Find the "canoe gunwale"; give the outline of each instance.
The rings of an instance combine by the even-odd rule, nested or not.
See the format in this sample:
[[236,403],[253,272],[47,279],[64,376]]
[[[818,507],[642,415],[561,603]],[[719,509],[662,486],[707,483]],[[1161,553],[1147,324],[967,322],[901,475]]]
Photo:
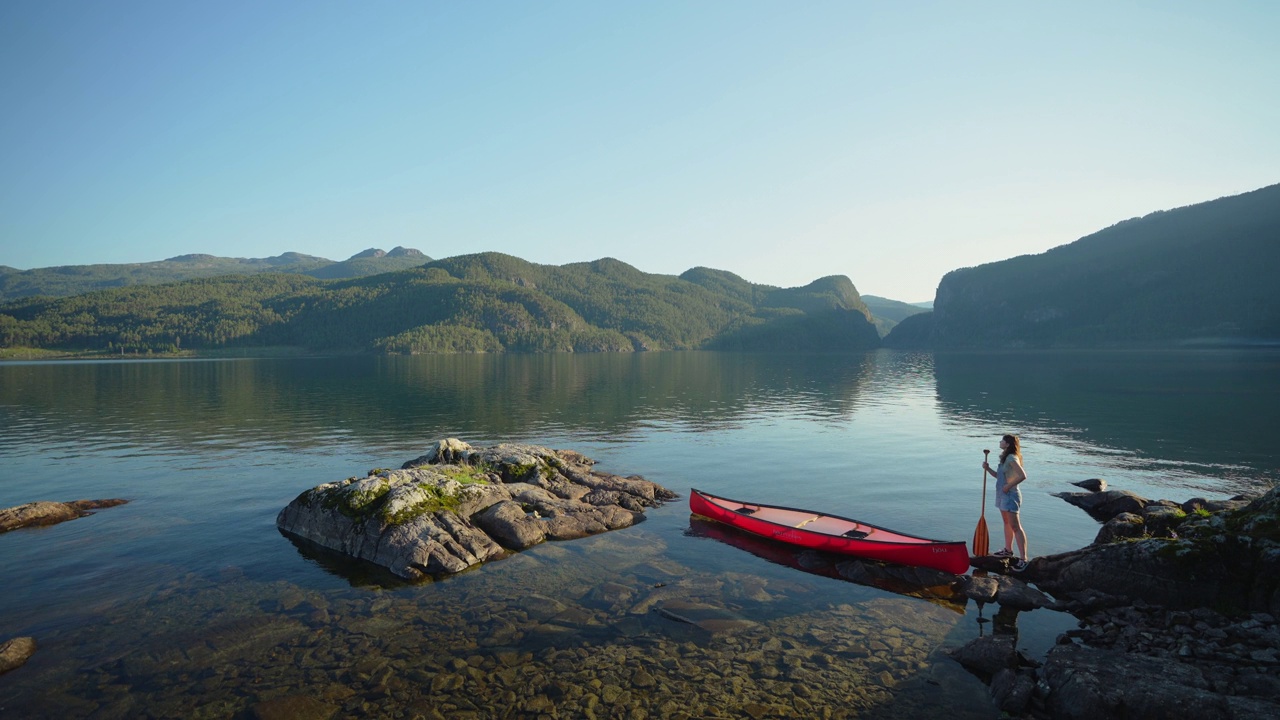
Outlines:
[[[734,510],[721,506],[716,500],[748,506],[777,509],[792,512],[809,513],[857,524],[858,525],[883,531],[890,534],[921,541],[920,543],[909,543],[891,540],[883,540],[868,538],[852,538],[860,542],[893,545],[924,546],[928,543],[943,545],[963,544],[963,541],[950,541],[928,538],[829,513],[762,503],[740,501],[714,495],[692,488],[691,493],[698,495],[707,500],[713,505],[731,513],[737,513]],[[790,526],[764,518],[759,518],[752,515],[743,515],[760,522],[810,534],[836,538],[843,537]]]
[[[760,503],[744,502],[716,496],[691,487],[690,504],[693,513],[745,533],[794,547],[799,547],[897,564],[927,567],[958,575],[965,573],[972,564],[965,541],[948,541],[926,538],[839,516],[814,511]],[[882,531],[906,540],[859,538],[816,531],[790,525],[736,511],[720,503],[734,504],[745,507],[766,508],[830,518],[854,525]]]

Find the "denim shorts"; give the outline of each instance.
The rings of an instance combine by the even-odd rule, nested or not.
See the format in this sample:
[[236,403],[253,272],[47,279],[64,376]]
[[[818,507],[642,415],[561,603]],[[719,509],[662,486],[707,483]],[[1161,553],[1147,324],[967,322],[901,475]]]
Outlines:
[[1011,492],[1007,492],[997,491],[997,495],[996,506],[998,510],[1012,512],[1019,512],[1022,499],[1022,495],[1019,487],[1015,486]]

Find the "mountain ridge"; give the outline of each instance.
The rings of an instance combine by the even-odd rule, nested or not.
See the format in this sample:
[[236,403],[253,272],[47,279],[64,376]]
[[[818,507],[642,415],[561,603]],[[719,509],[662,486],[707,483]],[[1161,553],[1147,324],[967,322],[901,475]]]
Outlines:
[[[560,266],[540,265],[503,253],[489,252],[435,260],[404,270],[352,278],[322,279],[300,274],[263,273],[202,278],[157,285],[135,285],[62,298],[32,297],[0,304],[0,346],[131,352],[276,346],[301,347],[313,352],[381,352],[385,353],[607,351],[676,349],[783,350],[867,350],[880,345],[870,314],[849,277],[829,276],[795,289],[742,283],[735,290],[758,300],[754,303],[676,276],[647,273],[612,258]],[[725,278],[732,275],[709,270],[705,277]]]
[[884,339],[890,347],[975,348],[1128,347],[1280,344],[1280,286],[1274,279],[1280,272],[1280,183],[1249,192],[1131,218],[1044,252],[949,272],[939,283],[933,312],[905,320]]
[[428,262],[432,259],[415,249],[398,246],[389,252],[372,247],[343,261],[338,261],[291,251],[263,258],[238,258],[199,253],[182,254],[164,260],[139,263],[68,265],[22,270],[0,265],[0,302],[41,295],[55,297],[70,296],[98,290],[142,284],[159,284],[220,275],[286,272],[325,278],[355,277],[405,269]]

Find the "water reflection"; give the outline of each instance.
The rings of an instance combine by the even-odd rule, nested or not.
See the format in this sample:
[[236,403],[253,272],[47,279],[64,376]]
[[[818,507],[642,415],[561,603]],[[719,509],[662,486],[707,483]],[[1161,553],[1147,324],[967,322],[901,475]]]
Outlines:
[[[0,364],[0,496],[10,505],[34,500],[124,496],[133,502],[78,521],[0,537],[0,572],[10,584],[0,603],[9,634],[36,636],[41,649],[28,665],[0,681],[0,708],[17,716],[245,717],[259,703],[305,694],[348,716],[453,714],[581,717],[702,715],[911,717],[992,715],[984,687],[935,652],[940,645],[965,643],[978,629],[947,606],[893,593],[928,594],[879,577],[865,585],[831,578],[811,556],[791,558],[807,572],[692,533],[680,508],[660,509],[638,527],[578,541],[541,546],[442,582],[402,587],[344,571],[291,546],[273,526],[280,507],[311,486],[419,455],[425,442],[453,434],[478,444],[510,439],[584,450],[619,474],[641,473],[681,493],[691,484],[731,496],[776,498],[801,507],[836,506],[843,513],[940,537],[968,538],[977,516],[979,451],[997,423],[1039,433],[1035,462],[1195,466],[1216,482],[1232,463],[1278,475],[1268,431],[1280,425],[1275,354],[1205,355],[1185,362],[1141,356],[937,356],[883,351],[856,356],[762,356],[702,353],[573,356],[466,356],[142,363]],[[1072,468],[1039,475],[1028,505],[1037,529],[1037,553],[1074,549],[1094,538],[1097,524],[1074,508],[1042,495],[1084,477]]]
[[773,563],[818,576],[848,581],[905,596],[927,600],[960,614],[965,612],[966,597],[951,586],[954,576],[927,569],[864,561],[817,551],[797,548],[737,530],[720,523],[693,515],[689,518],[688,536],[711,539],[747,552]]
[[939,409],[950,422],[960,427],[978,421],[991,422],[1019,431],[1053,436],[1084,451],[1108,456],[1108,463],[1146,469],[1169,469],[1227,476],[1242,473],[1254,481],[1280,481],[1280,462],[1274,452],[1274,430],[1280,427],[1280,353],[1261,351],[1074,352],[974,353],[939,353],[934,359]]
[[0,448],[0,454],[19,452],[22,439],[61,440],[82,449],[86,443],[101,451],[154,452],[177,446],[233,447],[309,447],[334,441],[415,441],[435,436],[494,437],[576,434],[610,437],[643,431],[657,422],[707,430],[733,428],[750,416],[798,413],[807,420],[837,423],[850,417],[872,369],[872,355],[767,355],[673,352],[669,353],[382,357],[357,357],[320,359],[12,364],[0,366],[0,417],[14,442]]

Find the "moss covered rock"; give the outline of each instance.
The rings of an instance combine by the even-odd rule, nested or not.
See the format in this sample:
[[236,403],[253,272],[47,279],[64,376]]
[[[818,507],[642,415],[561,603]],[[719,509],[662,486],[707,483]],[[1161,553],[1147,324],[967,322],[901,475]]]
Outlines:
[[479,449],[451,437],[435,443],[427,453],[395,470],[376,469],[365,476],[321,485],[304,492],[280,512],[276,524],[282,532],[354,558],[370,561],[408,580],[450,574],[546,540],[571,539],[631,525],[643,518],[643,510],[676,496],[664,488],[637,476],[625,478],[592,470],[594,461],[576,452],[553,450],[537,446],[506,444]]

